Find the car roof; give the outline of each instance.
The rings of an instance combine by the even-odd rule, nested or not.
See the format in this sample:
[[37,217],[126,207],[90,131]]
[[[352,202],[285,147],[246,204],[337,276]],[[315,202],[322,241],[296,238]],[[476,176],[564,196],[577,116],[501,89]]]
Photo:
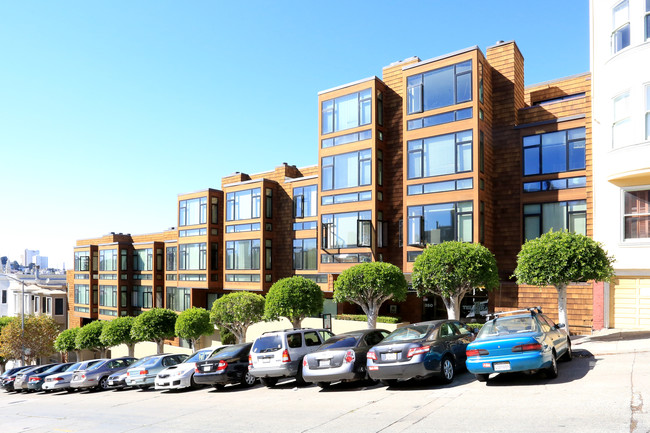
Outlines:
[[277,334],[278,334],[290,332],[301,332],[320,331],[325,331],[332,332],[332,331],[327,329],[321,328],[303,328],[297,329],[292,328],[288,329],[264,332],[262,335]]

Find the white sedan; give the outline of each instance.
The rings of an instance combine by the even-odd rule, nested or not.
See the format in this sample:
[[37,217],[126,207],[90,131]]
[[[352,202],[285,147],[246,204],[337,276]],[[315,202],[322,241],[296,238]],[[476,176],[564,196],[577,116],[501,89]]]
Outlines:
[[193,354],[183,362],[166,368],[158,373],[155,379],[155,390],[176,389],[180,389],[190,387],[198,387],[193,378],[196,366],[196,362],[205,360],[211,356],[213,352],[220,348],[211,348],[201,349]]

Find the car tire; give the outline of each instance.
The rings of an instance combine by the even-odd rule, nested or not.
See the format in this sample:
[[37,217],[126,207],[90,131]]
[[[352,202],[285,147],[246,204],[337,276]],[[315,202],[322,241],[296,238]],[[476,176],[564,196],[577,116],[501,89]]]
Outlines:
[[296,385],[301,387],[307,385],[307,383],[304,379],[302,373],[302,361],[301,363],[297,373],[295,377]]
[[268,377],[264,378],[260,378],[260,380],[262,384],[263,385],[269,388],[270,388],[274,387],[277,383],[278,382],[278,378],[274,377]]
[[240,383],[242,387],[251,387],[255,385],[257,379],[255,376],[251,375],[249,371],[246,371],[244,374]]
[[200,385],[196,383],[194,378],[194,374],[192,374],[190,378],[190,388],[193,389],[197,389],[201,386]]
[[564,362],[568,362],[572,360],[573,356],[572,351],[570,340],[568,340],[567,343],[567,350],[560,359],[560,360]]
[[383,379],[379,381],[384,385],[388,387],[392,387],[396,385],[398,381],[396,380],[398,379]]
[[225,387],[225,385],[223,384],[213,384],[213,388],[216,390],[220,391],[224,389]]
[[452,383],[455,375],[455,369],[453,359],[449,356],[445,356],[441,362],[441,369],[440,373],[442,380],[446,383]]
[[489,374],[476,374],[475,376],[478,382],[487,382],[489,378]]
[[546,369],[545,373],[547,378],[552,379],[557,378],[558,376],[558,368],[557,364],[556,355],[554,351],[552,353],[551,366]]
[[323,389],[326,389],[330,387],[331,383],[329,382],[317,382],[316,385]]
[[108,389],[108,377],[101,377],[98,383],[97,389],[100,391],[104,391]]

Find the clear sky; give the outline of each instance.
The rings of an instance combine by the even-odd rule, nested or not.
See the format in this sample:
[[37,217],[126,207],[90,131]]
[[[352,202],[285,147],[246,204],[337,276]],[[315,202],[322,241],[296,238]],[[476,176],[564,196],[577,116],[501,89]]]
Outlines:
[[476,45],[484,51],[498,40],[515,40],[525,58],[525,81],[527,85],[589,71],[588,0],[523,1],[519,0],[339,1],[120,1],[40,1],[0,2],[0,255],[18,261],[25,248],[38,250],[49,259],[50,266],[71,268],[75,240],[101,236],[112,231],[136,234],[158,232],[176,225],[176,194],[221,187],[221,177],[239,171],[251,174],[270,170],[284,162],[301,167],[317,164],[318,91],[380,74],[384,65],[413,56],[427,59]]

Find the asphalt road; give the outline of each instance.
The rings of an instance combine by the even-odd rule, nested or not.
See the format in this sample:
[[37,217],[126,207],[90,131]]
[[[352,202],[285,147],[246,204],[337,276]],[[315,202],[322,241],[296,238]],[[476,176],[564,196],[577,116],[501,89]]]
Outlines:
[[46,394],[21,394],[0,392],[0,433],[27,432],[243,432],[445,432],[617,432],[633,433],[650,431],[650,351],[594,355],[586,350],[575,350],[577,357],[569,363],[559,363],[559,378],[549,380],[540,375],[529,376],[516,374],[496,376],[486,384],[477,382],[468,372],[461,372],[450,386],[434,381],[408,383],[392,388],[376,385],[338,384],[325,391],[315,386],[296,388],[293,381],[284,381],[271,390],[258,385],[251,389],[228,387],[221,392],[208,388],[183,392],[165,392],[137,390]]

